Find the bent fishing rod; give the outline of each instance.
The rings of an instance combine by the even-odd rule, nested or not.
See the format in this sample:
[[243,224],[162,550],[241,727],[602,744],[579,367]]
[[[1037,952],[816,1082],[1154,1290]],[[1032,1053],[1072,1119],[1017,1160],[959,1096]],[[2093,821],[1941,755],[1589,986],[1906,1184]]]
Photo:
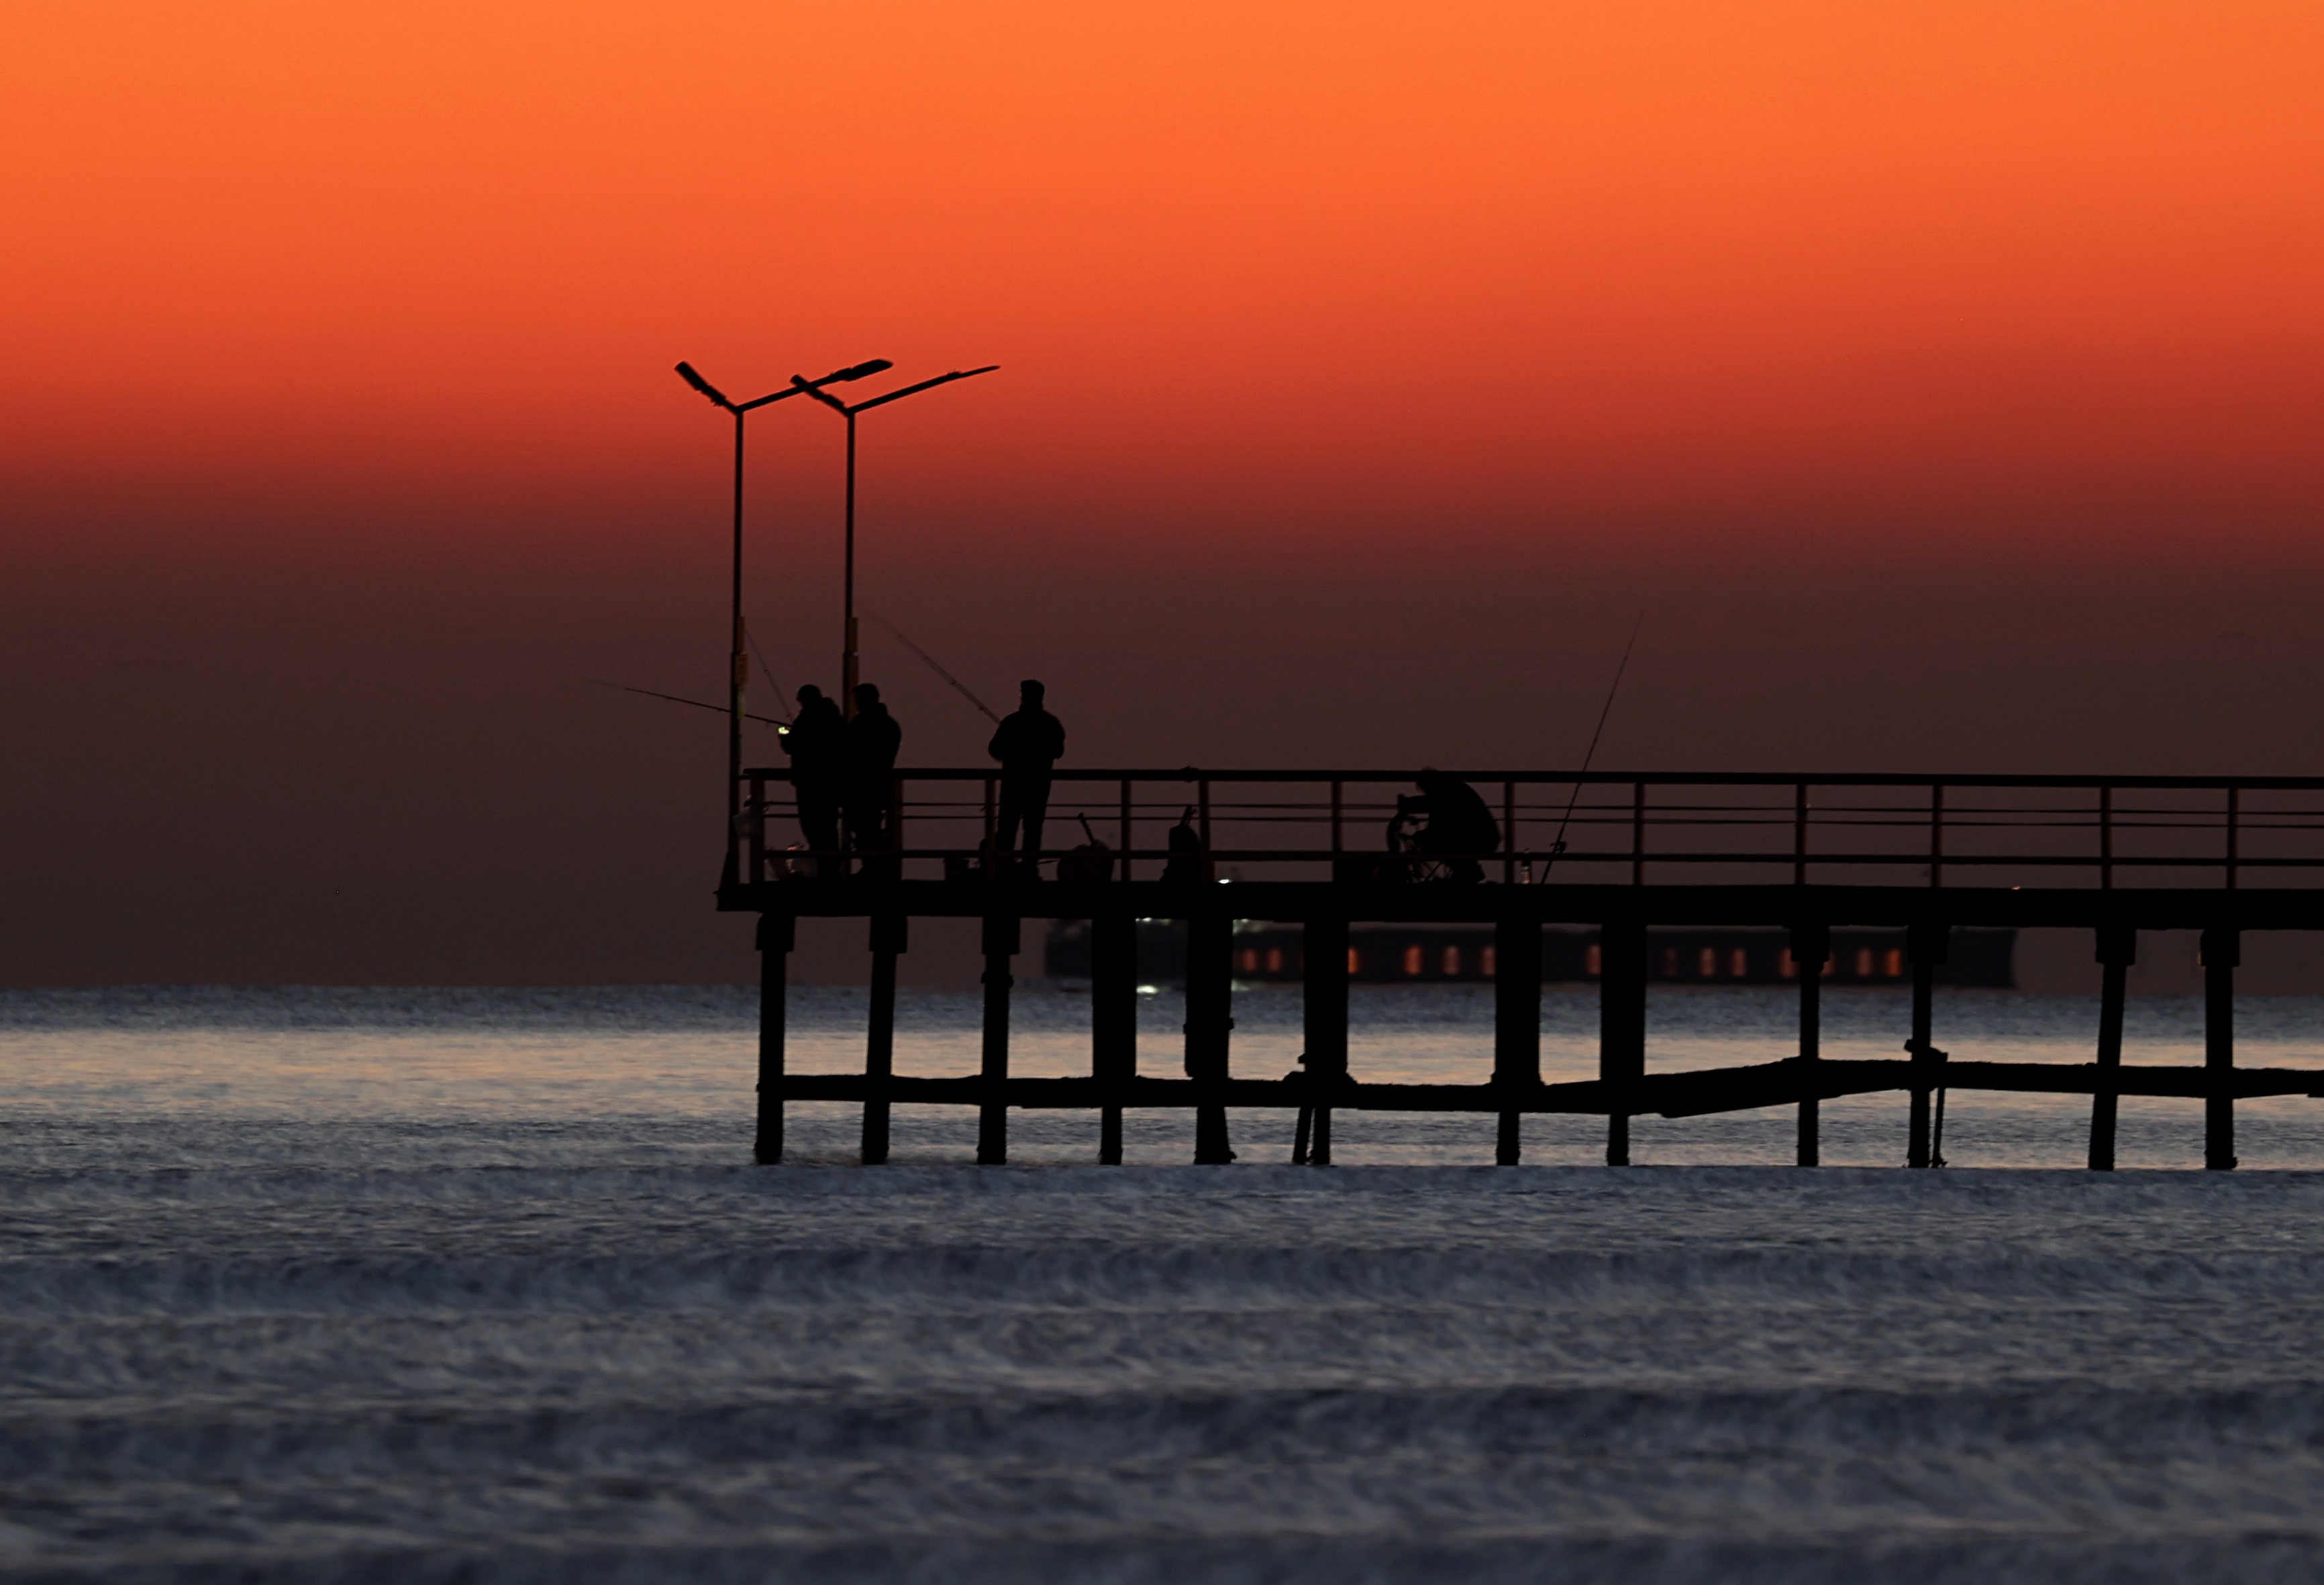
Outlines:
[[922,649],[887,619],[876,613],[866,611],[867,614],[972,704],[979,711],[998,726],[1003,719],[988,706],[952,673],[926,650]]
[[1644,620],[1643,610],[1635,622],[1596,724],[1580,774],[1573,785],[1568,804],[1543,867],[1540,884],[1546,884],[1555,859],[1565,851],[1565,836],[1583,785],[1602,738],[1602,734]]

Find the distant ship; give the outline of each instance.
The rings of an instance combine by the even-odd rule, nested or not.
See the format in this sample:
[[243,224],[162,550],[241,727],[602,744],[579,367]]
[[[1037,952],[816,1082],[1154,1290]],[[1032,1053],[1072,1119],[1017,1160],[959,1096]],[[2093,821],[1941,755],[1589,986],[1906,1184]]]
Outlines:
[[[1349,972],[1357,982],[1413,984],[1490,981],[1496,970],[1493,929],[1476,925],[1357,924],[1350,927]],[[1650,928],[1646,967],[1651,982],[1707,986],[1795,984],[1798,972],[1782,928]],[[1903,929],[1833,928],[1831,958],[1821,971],[1827,983],[1842,986],[1910,985],[1911,972]],[[1936,968],[1936,981],[1950,986],[2015,990],[2015,929],[1972,928],[1951,932],[1947,963]],[[1234,938],[1233,976],[1252,983],[1298,982],[1304,972],[1303,934],[1299,927],[1252,922],[1239,926]],[[1544,932],[1544,982],[1588,983],[1599,978],[1601,949],[1597,930],[1552,927]],[[1144,983],[1180,983],[1184,981],[1185,926],[1179,920],[1139,920],[1139,975]],[[1084,982],[1090,976],[1090,944],[1086,921],[1058,921],[1047,936],[1044,968],[1051,980]]]

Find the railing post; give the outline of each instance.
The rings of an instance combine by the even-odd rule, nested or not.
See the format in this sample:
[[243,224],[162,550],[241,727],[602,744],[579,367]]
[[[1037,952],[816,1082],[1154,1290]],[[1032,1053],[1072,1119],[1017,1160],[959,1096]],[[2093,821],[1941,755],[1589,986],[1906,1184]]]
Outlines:
[[[1541,923],[1529,919],[1505,917],[1495,923],[1495,1055],[1493,1081],[1507,1101],[1532,1092],[1540,1086],[1540,1027],[1543,944]],[[1515,1166],[1521,1160],[1521,1110],[1506,1105],[1499,1114],[1496,1165]]]
[[1930,885],[1932,889],[1941,887],[1943,846],[1944,785],[1939,782],[1931,786]]
[[1122,1157],[1122,1109],[1118,1093],[1135,1076],[1137,1063],[1137,923],[1129,913],[1106,912],[1091,919],[1093,1075],[1101,1089],[1101,1136],[1099,1159],[1102,1165],[1120,1165]]
[[1229,1079],[1231,1018],[1232,918],[1207,895],[1187,920],[1185,981],[1185,1071],[1197,1084],[1194,1164],[1225,1165],[1236,1159],[1230,1142],[1226,1109],[1212,1087]]
[[1304,1022],[1306,1082],[1310,1092],[1311,1127],[1307,1164],[1319,1166],[1332,1165],[1332,1096],[1347,1078],[1350,997],[1349,922],[1342,915],[1311,916],[1303,924]]
[[2102,965],[2102,995],[2096,1058],[2099,1083],[2093,1092],[2088,1166],[2092,1171],[2111,1171],[2115,1168],[2117,1108],[2117,1093],[2108,1083],[2120,1068],[2126,1009],[2127,969],[2135,962],[2136,931],[2131,926],[2107,925],[2098,927],[2096,960]]
[[1198,830],[1203,850],[1203,861],[1200,879],[1206,883],[1216,880],[1215,866],[1211,855],[1213,849],[1210,800],[1210,781],[1206,779],[1198,779]]
[[1010,989],[1013,985],[1011,960],[1021,945],[1018,916],[985,916],[982,928],[984,960],[982,1065],[983,1092],[980,1105],[977,1160],[979,1166],[1002,1166],[1007,1160],[1007,1120],[1006,1086],[1009,1076]]
[[1807,835],[1808,816],[1808,786],[1803,783],[1795,786],[1794,869],[1794,884],[1805,885],[1806,876]]
[[1646,824],[1646,782],[1637,781],[1633,784],[1633,810],[1632,885],[1642,885],[1645,862],[1644,845]]
[[2238,889],[2239,829],[2239,788],[2230,787],[2227,794],[2226,834],[2226,887],[2229,889]]
[[1629,1114],[1619,1108],[1627,1100],[1628,1088],[1644,1074],[1646,986],[1646,932],[1643,922],[1610,920],[1600,926],[1600,1082],[1610,1092],[1606,1162],[1610,1167],[1629,1166]]
[[2234,1064],[2234,977],[2239,963],[2239,931],[2229,927],[2213,927],[2201,932],[2200,954],[2205,979],[2205,1069],[2209,1083],[2205,1111],[2205,1167],[2209,1170],[2228,1170],[2236,1167],[2233,1084]]
[[1947,959],[1949,926],[1931,920],[1908,926],[1908,952],[1914,975],[1911,1037],[1906,1044],[1914,1079],[1909,1092],[1907,1168],[1924,1169],[1933,1166],[1931,1123],[1931,1097],[1939,1085],[1945,1055],[1932,1046],[1934,968]]
[[2112,788],[2110,784],[2100,787],[2099,825],[2101,876],[2101,889],[2113,889],[2113,869]]
[[[1830,958],[1830,926],[1821,923],[1798,923],[1791,929],[1791,949],[1800,984],[1799,1023],[1800,1058],[1812,1079],[1813,1064],[1820,1061],[1820,995],[1823,967]],[[1820,1166],[1820,1098],[1808,1095],[1798,1103],[1796,1165],[1803,1167]]]
[[890,1107],[886,1083],[892,1077],[898,957],[908,949],[908,918],[901,914],[873,915],[869,926],[872,962],[866,1061],[866,1091],[862,1120],[861,1158],[864,1166],[884,1165],[890,1155]]
[[761,914],[756,944],[762,958],[754,1158],[761,1166],[779,1163],[784,1150],[784,1080],[787,1004],[787,957],[795,945],[796,920],[788,914]]
[[1516,783],[1513,779],[1504,781],[1503,795],[1502,844],[1504,855],[1504,884],[1514,884],[1517,877],[1517,862]]
[[1342,865],[1339,855],[1343,852],[1343,781],[1334,779],[1330,784],[1331,813],[1331,848],[1334,856],[1332,866],[1332,880],[1335,884],[1343,879]]
[[1132,879],[1131,854],[1133,844],[1133,784],[1131,779],[1125,778],[1120,780],[1119,815],[1121,853],[1120,880],[1126,882]]

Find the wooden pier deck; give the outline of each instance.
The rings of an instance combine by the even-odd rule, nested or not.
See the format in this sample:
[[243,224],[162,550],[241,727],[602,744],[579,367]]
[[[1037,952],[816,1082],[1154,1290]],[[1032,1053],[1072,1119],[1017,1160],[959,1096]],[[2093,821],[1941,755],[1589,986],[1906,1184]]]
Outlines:
[[[1307,1161],[1329,1164],[1333,1110],[1488,1112],[1499,1117],[1496,1161],[1517,1163],[1522,1115],[1552,1112],[1606,1116],[1608,1165],[1627,1165],[1631,1116],[1687,1117],[1766,1107],[1795,1108],[1800,1166],[1819,1162],[1821,1101],[1896,1090],[1911,1097],[1903,1156],[1914,1168],[1932,1166],[1932,1099],[1954,1088],[2091,1096],[2089,1166],[2111,1168],[2118,1096],[2178,1096],[2204,1104],[2206,1167],[2233,1168],[2236,1100],[2324,1093],[2324,1069],[2239,1068],[2234,1062],[2233,981],[2244,932],[2324,928],[2324,779],[1455,772],[1494,808],[1501,837],[1489,852],[1426,855],[1392,851],[1384,834],[1414,771],[1206,769],[1057,771],[1047,830],[1099,833],[1102,852],[1047,849],[1039,879],[989,860],[1001,779],[991,769],[912,769],[843,791],[885,806],[876,851],[818,855],[798,847],[789,773],[746,770],[718,906],[759,914],[763,980],[756,1158],[780,1160],[786,1101],[842,1101],[863,1109],[862,1160],[884,1162],[892,1105],[935,1102],[975,1110],[977,1161],[1005,1162],[1011,1109],[1080,1109],[1095,1113],[1097,1160],[1119,1163],[1125,1109],[1193,1109],[1197,1164],[1231,1161],[1230,1114],[1237,1108],[1303,1108]],[[1467,923],[1492,927],[1495,1010],[1491,1076],[1475,1084],[1365,1083],[1348,1071],[1348,925],[1360,920]],[[2100,1013],[2087,1065],[1957,1060],[1935,1043],[1933,981],[1952,929],[1999,926],[2088,929],[2102,974]],[[1784,927],[1799,994],[1799,1055],[1775,1063],[1686,1072],[1647,1073],[1646,929],[1680,925]],[[915,917],[981,918],[985,1009],[979,1073],[917,1079],[893,1074],[896,965]],[[799,917],[865,918],[872,997],[863,1073],[810,1076],[785,1073],[786,963]],[[1087,1078],[1023,1078],[1009,1073],[1010,993],[1025,917],[1091,920],[1093,1046]],[[1835,926],[1905,930],[1914,992],[1902,1059],[1836,1061],[1820,1055],[1821,995]],[[1237,1078],[1232,1072],[1233,931],[1250,919],[1301,930],[1306,1073],[1290,1079]],[[2126,979],[2144,932],[2196,932],[2206,991],[2205,1061],[2200,1065],[2122,1064]],[[1600,1077],[1569,1084],[1542,1082],[1539,1036],[1543,928],[1581,925],[1601,932]],[[1136,1030],[1136,921],[1183,919],[1188,927],[1183,1076],[1140,1074]],[[1446,878],[1465,859],[1483,880]]]

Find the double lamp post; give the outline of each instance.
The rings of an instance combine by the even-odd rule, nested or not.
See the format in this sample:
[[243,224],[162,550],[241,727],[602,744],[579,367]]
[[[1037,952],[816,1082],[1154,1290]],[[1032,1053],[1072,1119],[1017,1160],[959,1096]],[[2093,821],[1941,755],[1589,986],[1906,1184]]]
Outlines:
[[750,411],[794,396],[807,395],[842,414],[846,423],[844,631],[842,708],[852,718],[859,669],[857,621],[854,613],[856,419],[860,413],[937,386],[993,371],[998,365],[955,371],[850,405],[826,393],[823,387],[855,381],[890,369],[890,360],[874,359],[835,371],[814,381],[795,375],[788,387],[746,401],[733,401],[684,361],[675,370],[690,386],[734,419],[732,529],[730,716],[727,790],[729,829],[725,870],[728,881],[739,878],[745,825],[742,788],[742,736],[748,670],[746,628],[742,603],[745,420]]

